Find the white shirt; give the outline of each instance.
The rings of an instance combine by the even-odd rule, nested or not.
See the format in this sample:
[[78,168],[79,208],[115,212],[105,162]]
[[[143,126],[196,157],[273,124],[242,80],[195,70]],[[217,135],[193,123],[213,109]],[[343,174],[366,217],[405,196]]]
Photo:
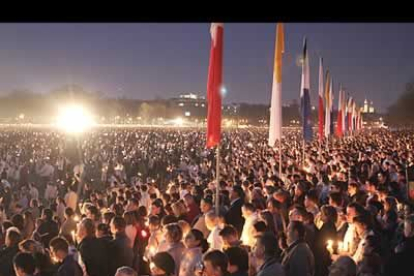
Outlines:
[[219,231],[220,233],[221,229],[219,226],[215,226],[208,236],[207,241],[210,245],[210,250],[222,250],[222,246],[223,246],[221,237],[219,235]]
[[348,227],[344,237],[344,246],[347,252],[349,252],[350,255],[353,255],[356,251],[358,245],[357,242],[358,239],[355,226],[353,223],[348,223]]
[[360,241],[358,245],[357,249],[355,253],[352,257],[356,264],[357,264],[362,261],[364,249],[366,241],[366,237],[374,235],[374,233],[372,230],[366,234]]
[[255,245],[255,239],[253,235],[254,228],[254,224],[258,221],[258,215],[257,213],[253,213],[252,215],[245,219],[245,221],[242,232],[241,239],[242,243],[245,245],[252,247]]
[[65,200],[66,206],[71,207],[75,212],[77,207],[78,194],[73,191],[69,191],[65,196]]
[[29,193],[31,198],[32,199],[36,199],[37,201],[39,197],[39,193],[37,189],[38,188],[36,188],[32,186],[30,189]]

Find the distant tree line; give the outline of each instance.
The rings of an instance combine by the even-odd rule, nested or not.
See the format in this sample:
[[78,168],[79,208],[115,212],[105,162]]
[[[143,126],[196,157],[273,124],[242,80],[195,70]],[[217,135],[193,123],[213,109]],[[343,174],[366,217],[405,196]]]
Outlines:
[[402,127],[407,126],[405,127],[410,127],[414,126],[414,80],[408,83],[407,82],[404,92],[395,103],[390,106],[388,110],[388,114],[386,118],[388,124],[395,126]]
[[[71,102],[81,103],[93,113],[100,118],[105,118],[107,122],[113,122],[114,118],[118,117],[122,119],[129,117],[136,119],[139,118],[145,123],[158,118],[174,118],[178,116],[182,116],[182,110],[175,103],[168,99],[143,100],[121,97],[118,98],[105,96],[103,93],[87,91],[80,85],[66,85],[47,93],[34,93],[28,90],[15,90],[3,96],[0,96],[0,117],[3,122],[14,122],[18,120],[20,114],[24,114],[25,122],[47,122],[58,113],[58,107]],[[256,123],[266,121],[268,124],[270,113],[270,105],[258,104],[240,103],[235,114],[223,112],[223,117],[242,120],[245,119],[252,123]],[[294,121],[300,121],[299,105],[295,100],[291,105],[283,107],[283,124],[287,125]],[[192,113],[191,116],[201,120],[205,119],[206,108],[203,113]],[[317,112],[313,110],[312,114],[314,122],[317,122]]]

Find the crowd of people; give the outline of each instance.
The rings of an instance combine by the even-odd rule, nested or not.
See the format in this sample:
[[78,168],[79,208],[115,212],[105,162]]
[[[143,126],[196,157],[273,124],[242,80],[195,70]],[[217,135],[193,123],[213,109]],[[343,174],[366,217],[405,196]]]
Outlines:
[[52,129],[28,128],[4,128],[0,134],[0,246],[0,276],[70,276],[131,276],[135,275],[176,276],[370,276],[411,275],[410,259],[414,251],[414,218],[411,189],[407,183],[413,167],[414,131],[365,130],[351,136],[322,143],[316,141],[303,145],[299,130],[285,130],[281,148],[268,146],[266,129],[235,129],[222,132],[219,181],[216,182],[216,150],[205,148],[205,131],[200,129],[98,128],[75,137]]

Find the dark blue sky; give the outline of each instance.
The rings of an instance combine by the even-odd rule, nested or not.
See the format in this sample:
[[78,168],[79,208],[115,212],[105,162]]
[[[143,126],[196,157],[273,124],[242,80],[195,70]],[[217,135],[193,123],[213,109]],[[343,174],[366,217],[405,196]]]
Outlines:
[[[0,93],[6,93],[14,89],[27,89],[37,92],[49,91],[70,82],[79,84],[88,89],[101,91],[108,95],[151,99],[155,97],[171,97],[183,92],[205,93],[210,43],[209,23],[117,24],[113,23],[87,24],[26,24],[20,24],[0,24]],[[406,82],[414,78],[414,24],[407,24],[293,23],[285,23],[286,50],[283,68],[283,98],[286,102],[299,97],[301,71],[297,64],[297,60],[301,53],[303,36],[307,36],[310,55],[311,88],[312,104],[316,104],[318,73],[318,55],[324,56],[325,70],[329,68],[333,76],[336,106],[339,82],[362,103],[365,96],[373,100],[375,105],[384,110],[403,92]],[[225,102],[239,102],[268,103],[270,99],[275,35],[275,24],[229,23],[225,25],[224,42],[224,80],[229,92]]]

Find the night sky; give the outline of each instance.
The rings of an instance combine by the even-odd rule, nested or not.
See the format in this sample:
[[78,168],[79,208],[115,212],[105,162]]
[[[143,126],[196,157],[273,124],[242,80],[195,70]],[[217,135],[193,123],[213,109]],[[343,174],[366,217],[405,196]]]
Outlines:
[[[95,91],[100,91],[109,96],[121,96],[148,99],[172,97],[184,92],[205,93],[210,44],[209,23],[151,23],[119,24],[113,23],[79,24],[30,24],[0,24],[0,94],[7,93],[14,89],[26,89],[36,92],[48,92],[69,83],[74,83]],[[405,24],[293,23],[285,23],[285,51],[283,69],[283,99],[286,103],[299,97],[301,71],[297,61],[301,54],[303,37],[307,37],[310,56],[311,92],[312,104],[316,105],[318,81],[318,56],[322,55],[326,69],[330,70],[334,80],[335,106],[340,82],[361,104],[365,97],[374,101],[374,105],[384,111],[402,93],[407,82],[414,79],[414,24]],[[224,25],[224,79],[228,92],[225,102],[269,103],[270,99],[276,24],[229,23]]]

